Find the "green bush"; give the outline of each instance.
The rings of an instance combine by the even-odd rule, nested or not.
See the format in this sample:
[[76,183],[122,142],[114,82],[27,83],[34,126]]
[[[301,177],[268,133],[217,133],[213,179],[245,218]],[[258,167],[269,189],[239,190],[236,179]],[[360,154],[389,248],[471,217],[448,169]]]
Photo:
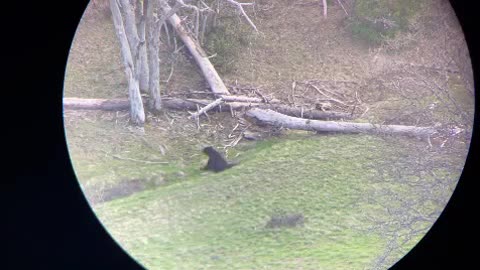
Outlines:
[[210,59],[212,63],[218,71],[225,74],[233,72],[235,69],[235,62],[241,49],[249,45],[252,30],[245,25],[239,22],[234,18],[227,17],[225,18],[219,18],[218,24],[209,32],[206,35],[205,47],[210,56],[216,54],[216,55]]
[[354,15],[351,20],[350,25],[350,30],[354,37],[368,42],[373,45],[377,45],[387,38],[393,38],[397,32],[408,30],[409,22],[419,10],[421,6],[420,1],[410,0],[356,0],[354,8]]
[[354,20],[350,26],[350,29],[354,37],[361,40],[367,41],[369,44],[376,45],[380,44],[382,40],[387,36],[382,33],[382,31],[374,27],[372,24],[358,20]]

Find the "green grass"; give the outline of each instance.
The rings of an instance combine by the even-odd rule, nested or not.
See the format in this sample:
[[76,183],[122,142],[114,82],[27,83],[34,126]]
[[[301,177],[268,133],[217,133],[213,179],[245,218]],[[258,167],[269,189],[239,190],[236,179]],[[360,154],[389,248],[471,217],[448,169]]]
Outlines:
[[[246,150],[241,157],[241,164],[221,173],[201,173],[193,175],[186,181],[156,188],[98,205],[95,210],[107,229],[132,256],[149,269],[361,269],[368,268],[383,251],[389,239],[378,230],[368,230],[372,225],[366,217],[388,221],[387,229],[401,232],[406,228],[396,227],[395,218],[407,219],[411,217],[391,216],[384,208],[401,209],[402,205],[387,197],[378,197],[376,202],[368,201],[375,191],[387,189],[411,201],[421,201],[422,192],[415,186],[405,184],[404,180],[415,175],[421,176],[419,168],[414,166],[408,167],[408,162],[418,163],[412,151],[422,144],[405,139],[396,139],[393,143],[380,138],[356,135],[324,136],[311,136],[299,133],[287,140],[275,139],[259,143],[253,148]],[[302,213],[305,217],[305,224],[299,227],[267,229],[265,225],[271,215],[280,212],[291,212]],[[452,184],[442,187],[450,193],[460,172],[448,172],[442,177]],[[392,170],[397,166],[405,166],[404,177],[398,180]],[[419,204],[416,214],[432,210],[431,206]],[[438,161],[453,162],[451,157],[432,154]],[[419,164],[427,171],[436,168],[433,163]],[[404,246],[402,252],[408,251],[418,238]],[[379,168],[383,169],[383,181],[379,181]],[[439,181],[430,177],[422,177],[422,181]],[[434,205],[433,209],[440,210],[444,205]],[[394,262],[403,254],[395,254]]]
[[[162,123],[146,123],[144,136],[135,135],[125,127],[127,118],[119,119],[119,123],[115,125],[115,120],[109,119],[115,115],[90,112],[81,121],[66,121],[66,131],[70,154],[78,178],[83,187],[94,188],[115,185],[121,182],[136,179],[142,179],[147,181],[159,179],[166,183],[177,182],[187,178],[193,177],[201,172],[200,168],[207,159],[201,152],[201,144],[214,145],[224,138],[217,138],[216,130],[207,131],[203,130],[200,134],[192,135],[190,130],[196,130],[194,122],[178,120],[179,124],[169,125],[168,119],[160,115]],[[143,161],[166,162],[166,164],[134,162],[130,159]],[[182,113],[171,112],[171,116],[186,118]],[[219,116],[213,115],[212,120],[217,121]],[[228,124],[224,124],[226,128],[230,128]],[[164,148],[164,154],[159,150]]]

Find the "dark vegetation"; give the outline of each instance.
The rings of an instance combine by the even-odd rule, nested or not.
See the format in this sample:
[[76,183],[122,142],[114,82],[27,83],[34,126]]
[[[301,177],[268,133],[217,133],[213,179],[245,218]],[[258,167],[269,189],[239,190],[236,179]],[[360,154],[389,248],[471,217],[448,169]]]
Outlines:
[[373,45],[378,45],[387,38],[393,38],[400,31],[407,31],[409,26],[409,21],[421,11],[422,1],[408,0],[386,0],[382,1],[370,0],[363,0],[354,2],[353,16],[348,19],[350,23],[350,29],[353,35],[357,38],[365,41]]
[[299,226],[304,224],[305,218],[302,213],[293,213],[291,214],[284,214],[272,215],[270,219],[267,223],[265,227],[268,228],[288,227],[292,227]]
[[205,48],[213,57],[210,59],[212,63],[221,74],[226,74],[235,72],[235,67],[234,63],[237,59],[241,50],[244,49],[254,41],[251,29],[240,21],[238,17],[234,14],[227,17],[224,17],[214,26],[207,32],[206,37]]

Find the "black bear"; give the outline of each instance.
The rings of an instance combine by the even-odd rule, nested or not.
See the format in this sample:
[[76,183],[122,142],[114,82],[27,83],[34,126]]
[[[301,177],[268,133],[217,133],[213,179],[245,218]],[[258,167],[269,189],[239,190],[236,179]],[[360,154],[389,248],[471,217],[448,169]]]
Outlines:
[[211,146],[210,146],[203,148],[203,153],[208,154],[209,158],[207,165],[203,168],[205,170],[209,170],[215,172],[219,172],[229,168],[237,164],[232,164],[227,162],[223,156]]

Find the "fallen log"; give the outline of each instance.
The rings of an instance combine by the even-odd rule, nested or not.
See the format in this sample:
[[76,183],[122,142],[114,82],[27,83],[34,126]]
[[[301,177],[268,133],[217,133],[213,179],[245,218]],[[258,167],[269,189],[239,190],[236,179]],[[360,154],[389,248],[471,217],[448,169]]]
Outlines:
[[99,110],[110,111],[129,110],[129,103],[128,99],[95,99],[73,98],[63,98],[63,106],[64,110]]
[[430,127],[421,127],[397,125],[384,125],[365,123],[339,122],[303,119],[285,115],[268,109],[264,110],[265,109],[252,108],[246,112],[246,115],[252,117],[261,122],[272,125],[293,129],[314,131],[323,132],[359,133],[382,134],[398,134],[416,136],[429,136],[437,133],[437,129]]
[[[188,30],[182,25],[182,21],[175,12],[168,18],[168,22],[173,26],[176,32],[182,41],[186,46],[200,68],[203,74],[211,89],[215,94],[224,95],[229,95],[229,92],[219,75],[211,63],[207,55],[202,48],[198,42],[198,41],[190,37]],[[166,1],[161,1],[160,5],[162,10],[165,14],[169,14],[172,12],[172,8],[168,4]]]
[[[288,106],[279,104],[251,103],[243,102],[226,102],[212,109],[214,111],[228,112],[231,110],[248,110],[252,108],[267,109],[273,110],[287,115],[309,119],[347,119],[351,118],[349,114],[341,112],[314,110]],[[129,103],[127,99],[93,99],[71,98],[64,98],[63,101],[65,110],[103,110],[107,111],[128,110],[129,108]],[[202,99],[185,99],[162,97],[162,104],[165,108],[179,110],[193,110],[197,111],[197,105],[207,106],[207,105],[212,103],[212,100]]]
[[[97,110],[112,111],[129,110],[129,103],[128,99],[95,99],[73,98],[63,98],[63,104],[65,110]],[[192,102],[192,101],[174,98],[165,98],[161,101],[165,107],[170,109],[193,110],[197,110],[197,104],[205,104],[209,102],[208,100],[199,100],[199,102]],[[143,102],[145,103],[148,101],[144,100]]]
[[[239,110],[248,110],[252,108],[267,109],[271,110],[287,115],[307,119],[351,119],[351,114],[346,113],[342,112],[328,111],[322,111],[318,110],[299,107],[295,107],[279,104],[252,103],[244,102],[226,102],[216,108],[211,110],[218,111],[230,111],[230,109],[238,111]],[[196,104],[208,106],[212,101],[211,100],[193,99],[182,100],[184,103],[180,106],[187,106],[190,108],[193,106],[185,104],[188,102],[192,102]],[[171,109],[183,109],[180,107],[170,106],[166,104],[165,106]],[[169,99],[170,102],[174,101],[179,102],[179,99]]]
[[318,110],[299,107],[294,107],[283,105],[278,104],[266,105],[261,104],[255,107],[262,109],[268,109],[290,116],[307,119],[351,119],[352,115],[348,113],[331,111],[322,111]]
[[254,103],[270,103],[272,104],[277,103],[281,103],[281,101],[277,99],[268,99],[267,102],[265,102],[265,100],[261,98],[250,97],[244,96],[240,96],[224,95],[220,95],[224,101],[230,102],[234,102],[236,101],[241,102]]

